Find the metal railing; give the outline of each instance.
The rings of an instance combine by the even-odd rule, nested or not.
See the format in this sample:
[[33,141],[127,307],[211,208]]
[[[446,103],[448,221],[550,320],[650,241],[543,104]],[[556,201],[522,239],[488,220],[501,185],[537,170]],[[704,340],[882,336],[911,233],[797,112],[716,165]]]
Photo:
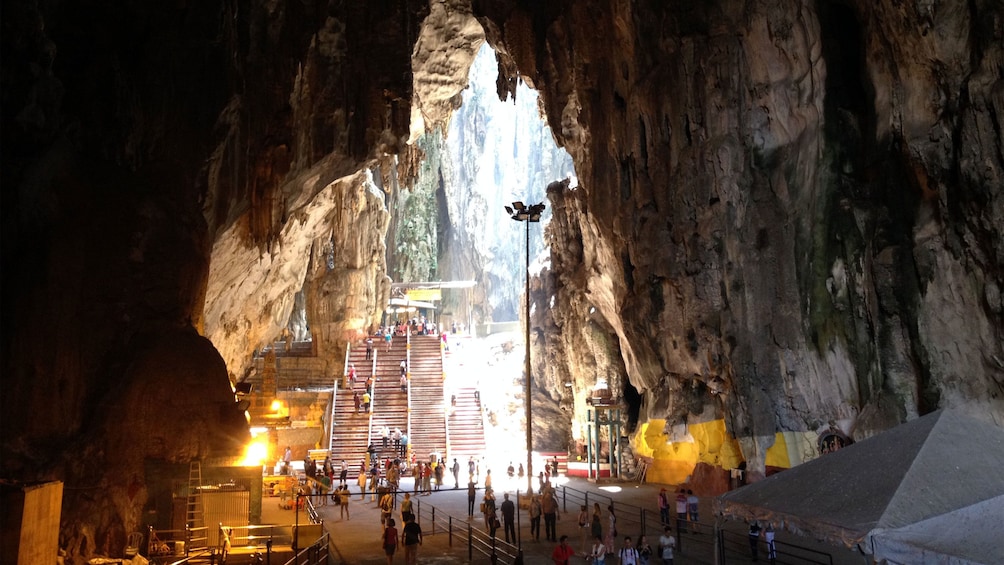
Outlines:
[[[774,540],[775,551],[772,559],[769,553],[767,545],[763,539],[756,538],[756,543],[758,559],[773,565],[833,565],[833,558],[831,554],[799,545]],[[721,563],[739,562],[747,563],[752,556],[752,550],[750,536],[734,531],[719,530],[719,541],[718,552],[721,557]]]
[[[491,535],[489,531],[476,527],[465,518],[458,518],[430,503],[411,498],[415,519],[423,528],[423,536],[439,534],[448,535],[448,543],[450,547],[465,543],[469,561],[473,563],[475,554],[490,559],[492,563],[498,563],[510,565],[516,562],[520,549],[515,545]],[[404,495],[399,492],[394,495]]]
[[[577,516],[581,505],[585,505],[591,518],[594,503],[599,503],[604,516],[603,531],[608,529],[607,507],[613,505],[617,518],[618,536],[630,535],[636,540],[639,535],[646,535],[651,543],[663,533],[663,526],[659,511],[617,501],[614,496],[579,490],[571,487],[559,486],[559,503],[564,513]],[[670,519],[676,541],[676,550],[681,553],[711,555],[715,553],[716,532],[714,524],[699,521],[679,520],[674,511]],[[784,564],[833,565],[832,554],[804,546],[775,540],[776,563]],[[724,562],[735,561],[748,562],[751,552],[748,536],[738,532],[718,529],[718,552]],[[758,548],[760,557],[767,561],[767,545],[761,539]]]
[[326,532],[312,544],[297,551],[294,556],[283,565],[327,565],[331,554],[330,546],[331,542],[330,535]]

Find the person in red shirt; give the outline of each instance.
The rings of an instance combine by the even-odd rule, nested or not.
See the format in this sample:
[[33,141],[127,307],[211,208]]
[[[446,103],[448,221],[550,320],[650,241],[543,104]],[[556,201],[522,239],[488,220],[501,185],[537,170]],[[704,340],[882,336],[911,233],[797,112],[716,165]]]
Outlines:
[[571,559],[575,552],[567,543],[568,535],[561,535],[559,542],[552,553],[552,559],[555,565],[570,565]]

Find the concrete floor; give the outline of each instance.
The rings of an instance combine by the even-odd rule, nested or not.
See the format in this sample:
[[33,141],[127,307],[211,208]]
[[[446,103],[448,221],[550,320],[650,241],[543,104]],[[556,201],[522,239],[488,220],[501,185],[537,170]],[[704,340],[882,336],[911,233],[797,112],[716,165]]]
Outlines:
[[[331,535],[335,563],[366,565],[388,563],[381,545],[381,529],[377,504],[368,494],[362,502],[356,485],[349,485],[354,493],[349,506],[350,519],[341,519],[338,507],[331,504],[317,507],[326,529]],[[455,537],[451,548],[449,533],[440,530],[439,522],[452,515],[455,529],[467,531],[467,489],[453,490],[451,484],[449,489],[414,498],[425,537],[424,545],[419,549],[418,562],[433,564],[490,563],[489,557],[476,553],[469,561],[466,543]],[[616,502],[621,521],[619,547],[625,534],[637,539],[638,522],[630,520],[639,513],[626,505],[649,509],[650,522],[647,528],[648,541],[656,547],[659,531],[656,499],[659,489],[664,486],[673,491],[670,485],[622,483],[603,485],[572,478],[564,484],[572,492],[587,492],[604,507],[605,530],[607,496]],[[702,498],[700,502],[701,533],[674,533],[681,547],[676,554],[675,565],[713,564],[711,532],[714,522],[711,512],[712,498]],[[829,554],[834,565],[859,565],[869,562],[865,557],[849,550],[817,543],[812,540],[778,530],[779,563],[813,563],[809,558],[785,555],[786,543]],[[529,541],[529,525],[524,513],[520,534],[523,539],[525,565],[553,565],[550,556],[556,543]],[[727,563],[751,563],[746,535],[747,524],[739,522],[725,522],[726,537],[737,551],[727,553]],[[569,514],[559,513],[557,535],[568,535],[577,552],[583,551],[582,535],[576,523],[578,506],[570,503]],[[263,500],[263,522],[277,524],[293,524],[295,511],[279,509],[277,497]],[[476,507],[472,526],[483,529],[482,518]],[[430,534],[432,506],[436,508],[437,530]],[[402,492],[411,492],[412,480],[406,477],[402,484]],[[405,563],[400,547],[392,562]],[[603,486],[619,486],[621,491],[614,493],[602,490]],[[496,496],[502,500],[503,485],[496,484]],[[827,556],[821,555],[818,562],[827,563]],[[573,563],[586,563],[586,559],[575,559]],[[606,563],[615,564],[618,560],[609,558]],[[658,559],[651,559],[652,565],[662,562]],[[558,497],[562,499],[562,490],[559,486]],[[761,554],[761,563],[767,562]]]

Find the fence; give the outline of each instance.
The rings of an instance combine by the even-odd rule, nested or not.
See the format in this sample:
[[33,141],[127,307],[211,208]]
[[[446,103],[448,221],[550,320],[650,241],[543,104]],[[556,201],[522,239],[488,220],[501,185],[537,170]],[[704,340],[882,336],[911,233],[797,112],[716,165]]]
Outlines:
[[[558,489],[559,500],[563,513],[577,515],[583,505],[591,517],[593,505],[598,503],[605,512],[611,505],[615,511],[619,536],[630,535],[636,540],[641,535],[646,535],[651,544],[664,532],[659,510],[640,507],[619,502],[612,496],[584,491],[561,485]],[[695,555],[704,555],[713,560],[716,552],[715,540],[718,540],[717,553],[722,564],[733,562],[748,563],[752,553],[748,535],[718,528],[717,537],[715,524],[700,521],[678,520],[673,511],[671,518],[677,551]],[[775,541],[775,563],[783,565],[833,565],[833,558],[831,554],[800,545]],[[757,543],[758,554],[769,563],[766,544],[761,538]],[[603,523],[604,532],[608,527],[608,523]]]
[[489,531],[476,527],[465,518],[457,518],[430,503],[412,498],[412,503],[416,522],[423,526],[423,535],[432,535],[438,533],[447,534],[450,547],[466,545],[469,562],[473,562],[475,554],[489,558],[491,562],[509,565],[515,563],[519,554],[519,548],[515,545],[498,538],[498,535],[493,536]]

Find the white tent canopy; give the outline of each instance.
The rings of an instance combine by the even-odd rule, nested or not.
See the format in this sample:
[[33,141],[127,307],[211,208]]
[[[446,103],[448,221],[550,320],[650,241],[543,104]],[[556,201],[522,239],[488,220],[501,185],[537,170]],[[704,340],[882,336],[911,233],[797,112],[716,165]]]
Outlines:
[[[993,505],[1004,497],[1004,428],[948,410],[939,410],[890,430],[719,497],[714,501],[715,514],[724,518],[767,521],[779,528],[827,542],[872,553],[876,562],[903,563],[1004,563],[1004,522],[992,520],[1003,511]],[[984,552],[973,556],[964,550],[966,537],[945,540],[940,546],[925,547],[915,543],[932,524],[947,524],[955,512],[982,522],[982,527],[996,531],[997,544],[971,544]],[[964,560],[950,561],[955,554],[968,556]],[[938,559],[927,558],[936,550]]]

